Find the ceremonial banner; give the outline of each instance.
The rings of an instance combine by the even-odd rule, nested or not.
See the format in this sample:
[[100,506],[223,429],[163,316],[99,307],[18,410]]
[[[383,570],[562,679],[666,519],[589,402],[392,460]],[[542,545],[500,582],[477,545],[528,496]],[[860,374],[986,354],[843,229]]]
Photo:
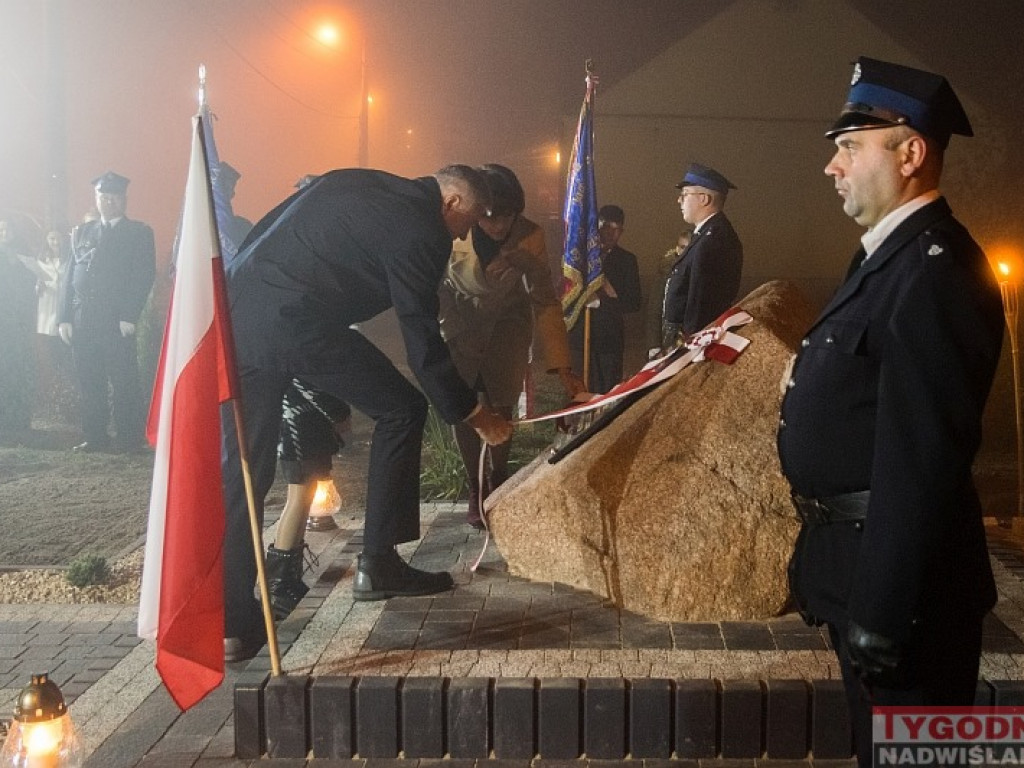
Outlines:
[[156,447],[137,634],[157,642],[156,667],[173,700],[183,709],[191,707],[222,682],[224,666],[223,632],[224,626],[222,547],[225,517],[222,493],[220,453],[220,403],[236,396],[237,386],[218,237],[201,115],[193,118],[192,146],[175,278],[147,430],[149,440]]
[[598,233],[598,210],[593,158],[593,97],[597,80],[588,72],[586,94],[580,113],[574,144],[570,158],[563,217],[564,229],[562,307],[567,329],[574,326],[583,309],[603,283],[600,243]]

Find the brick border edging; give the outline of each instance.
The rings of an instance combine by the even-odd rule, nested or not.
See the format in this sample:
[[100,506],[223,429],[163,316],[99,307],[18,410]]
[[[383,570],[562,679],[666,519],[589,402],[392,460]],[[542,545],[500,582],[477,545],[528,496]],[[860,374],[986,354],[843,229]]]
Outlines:
[[[266,672],[249,672],[234,687],[236,757],[245,759],[274,758],[417,758],[576,759],[763,758],[772,759],[846,759],[852,756],[850,727],[841,680],[694,680],[595,678],[269,677]],[[979,681],[976,705],[1024,705],[1024,681]]]

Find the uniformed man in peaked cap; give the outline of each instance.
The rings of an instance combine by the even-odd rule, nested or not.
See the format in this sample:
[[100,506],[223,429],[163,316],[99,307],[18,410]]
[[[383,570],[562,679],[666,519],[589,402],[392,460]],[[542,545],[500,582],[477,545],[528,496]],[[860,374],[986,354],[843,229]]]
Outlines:
[[[253,223],[235,211],[233,202],[237,184],[242,174],[235,168],[225,161],[220,161],[215,178],[215,182],[221,189],[228,203],[230,215],[226,224],[226,231],[221,234],[226,236],[237,252],[245,238],[253,227]],[[226,262],[234,258],[234,253],[224,254]]]
[[[155,275],[155,250],[153,230],[143,223],[125,217],[128,178],[109,171],[92,180],[99,218],[80,225],[72,231],[72,255],[58,312],[58,334],[72,348],[80,392],[84,441],[75,450],[87,452],[115,450],[131,452],[144,449],[144,406],[139,378],[136,327],[152,287]],[[108,400],[108,381],[112,392],[112,408],[115,433],[113,442],[108,432],[111,410]]]
[[955,217],[938,187],[950,135],[973,135],[969,120],[948,82],[937,74],[863,57],[857,61],[845,107],[827,135],[837,148],[824,171],[833,181],[845,213],[866,229],[843,283],[808,332],[785,380],[777,449],[803,524],[790,565],[791,588],[807,620],[827,625],[841,665],[861,766],[872,765],[871,706],[972,705],[975,697],[983,618],[996,600],[978,497],[972,483],[971,466],[981,439],[982,413],[1000,354],[1003,326],[1000,292],[984,253]]
[[676,188],[680,190],[678,200],[684,220],[695,227],[690,242],[672,266],[664,290],[662,348],[671,348],[680,336],[684,337],[699,331],[732,306],[739,291],[743,260],[743,245],[724,211],[727,194],[736,187],[719,172],[709,167],[695,163],[690,165]]

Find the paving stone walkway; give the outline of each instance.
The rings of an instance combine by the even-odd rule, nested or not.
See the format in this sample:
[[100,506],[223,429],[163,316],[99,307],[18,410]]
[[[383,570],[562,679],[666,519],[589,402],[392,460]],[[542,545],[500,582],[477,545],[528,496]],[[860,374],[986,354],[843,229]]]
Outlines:
[[[828,679],[839,675],[826,635],[789,615],[761,622],[660,623],[618,609],[593,596],[559,584],[536,584],[510,575],[492,544],[475,573],[469,567],[479,554],[484,536],[464,526],[460,504],[424,505],[422,541],[400,548],[417,567],[452,570],[456,589],[441,596],[362,603],[351,600],[352,568],[361,545],[359,519],[340,520],[341,530],[308,535],[319,561],[311,576],[316,584],[294,613],[278,626],[283,668],[288,675],[495,677],[627,677],[747,679]],[[32,673],[48,670],[67,698],[87,752],[86,768],[248,766],[262,762],[235,759],[233,684],[263,677],[270,665],[266,651],[248,664],[229,665],[224,684],[188,713],[180,713],[160,684],[153,665],[154,647],[135,638],[135,606],[0,605],[0,719],[12,712],[16,695]],[[1024,558],[1018,546],[994,527],[989,540],[1001,601],[985,625],[982,678],[1024,681]],[[392,760],[276,760],[274,767],[353,765],[383,768]],[[754,760],[701,761],[724,768],[755,765]],[[474,760],[444,760],[445,767],[470,768]],[[489,760],[486,765],[501,768],[514,761]],[[433,765],[434,760],[402,760],[403,768],[414,762]],[[697,761],[674,760],[672,766],[697,765]],[[783,761],[756,761],[781,768]],[[556,765],[553,761],[535,760],[534,765]]]

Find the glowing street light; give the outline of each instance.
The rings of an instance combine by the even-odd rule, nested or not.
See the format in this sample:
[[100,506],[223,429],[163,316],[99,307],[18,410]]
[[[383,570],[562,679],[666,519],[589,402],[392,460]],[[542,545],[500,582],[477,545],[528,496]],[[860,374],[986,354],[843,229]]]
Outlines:
[[332,24],[324,23],[319,26],[315,34],[317,40],[326,46],[333,47],[337,45],[340,39],[340,34],[338,28]]
[[[359,128],[358,165],[365,168],[369,166],[369,126],[368,122],[369,114],[369,108],[374,100],[368,91],[368,85],[366,55],[366,37],[364,32],[360,56],[360,91]],[[329,21],[319,24],[313,36],[322,44],[328,47],[337,47],[341,40],[341,32],[337,26]]]

